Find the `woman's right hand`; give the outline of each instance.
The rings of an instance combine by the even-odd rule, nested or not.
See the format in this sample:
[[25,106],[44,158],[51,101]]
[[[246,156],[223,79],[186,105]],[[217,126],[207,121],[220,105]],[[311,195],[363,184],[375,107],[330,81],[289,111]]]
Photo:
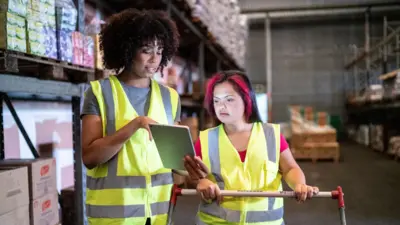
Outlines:
[[198,184],[197,187],[197,192],[199,192],[200,193],[203,200],[207,202],[216,199],[218,204],[222,201],[222,197],[218,185],[207,179],[201,179]]
[[149,134],[149,140],[151,141],[153,139],[150,128],[149,124],[157,124],[157,122],[150,118],[146,116],[140,116],[138,117],[137,117],[131,122],[135,123],[135,127],[137,127],[137,129],[142,128],[147,130]]
[[202,160],[198,157],[197,156],[193,157],[189,155],[186,155],[183,160],[184,160],[184,166],[188,173],[189,173],[189,177],[194,181],[198,181],[206,177],[207,177],[210,172],[206,165],[202,162]]

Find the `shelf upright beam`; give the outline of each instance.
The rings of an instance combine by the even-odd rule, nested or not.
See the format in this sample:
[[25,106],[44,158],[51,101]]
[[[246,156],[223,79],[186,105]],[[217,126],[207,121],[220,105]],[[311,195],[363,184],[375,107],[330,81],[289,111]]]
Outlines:
[[221,71],[221,60],[218,59],[216,63],[216,70],[217,72]]
[[[204,59],[205,53],[205,45],[204,41],[201,41],[199,47],[198,66],[199,74],[199,78],[200,90],[203,90],[200,92],[204,93],[203,88],[204,88],[205,76],[205,57]],[[201,110],[199,117],[199,125],[200,123],[199,129],[202,130],[203,130],[205,121],[205,111],[203,110]]]
[[80,112],[80,108],[81,104],[80,97],[72,97],[72,108],[73,116],[72,114],[73,126],[73,132],[74,166],[75,180],[74,185],[75,193],[75,205],[76,219],[75,224],[80,225],[84,225],[85,212],[84,209],[85,202],[83,190],[84,190],[84,185],[83,178],[84,180],[83,171],[82,149],[81,142],[81,131]]
[[[370,51],[370,22],[371,12],[370,8],[368,8],[365,13],[365,44],[364,48],[366,53],[368,54]],[[371,61],[370,57],[367,57],[365,58],[366,62],[366,81],[365,88],[368,88],[369,84],[371,69]]]
[[270,17],[268,13],[266,13],[265,16],[265,34],[266,50],[265,48],[266,54],[266,71],[267,93],[271,95],[272,95],[272,61],[271,50],[272,52],[271,45],[271,28]]
[[0,160],[3,160],[5,157],[5,153],[4,136],[4,132],[3,115],[3,93],[0,92]]
[[400,68],[400,35],[398,35],[400,34],[396,35],[396,68]]
[[[388,47],[389,46],[385,45],[383,47],[383,67],[382,74],[386,74],[388,71],[387,65],[388,51]],[[384,16],[383,21],[383,38],[385,39],[387,38],[388,24],[387,18],[388,17]]]
[[173,12],[171,12],[172,8],[171,10],[172,6],[172,0],[166,0],[167,2],[166,1],[167,7],[167,13],[169,17],[171,17],[171,13]]

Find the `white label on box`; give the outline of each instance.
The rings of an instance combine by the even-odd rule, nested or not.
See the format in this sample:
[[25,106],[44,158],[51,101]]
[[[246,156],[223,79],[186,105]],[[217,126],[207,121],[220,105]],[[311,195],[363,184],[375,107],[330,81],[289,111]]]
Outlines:
[[14,210],[21,206],[29,204],[29,199],[28,176],[28,171],[26,167],[21,167],[21,168],[5,170],[4,167],[0,172],[0,215],[1,215]]
[[53,225],[58,223],[59,221],[58,200],[58,196],[57,192],[52,194],[48,194],[32,202],[33,212],[33,224],[31,225]]
[[49,193],[53,193],[57,191],[56,167],[56,163],[55,159],[50,159],[46,160],[42,160],[35,162],[32,166],[32,199],[36,199]]
[[9,225],[30,225],[30,219],[29,221],[30,215],[29,208],[29,204],[22,206],[14,210],[3,215],[0,215],[0,224]]

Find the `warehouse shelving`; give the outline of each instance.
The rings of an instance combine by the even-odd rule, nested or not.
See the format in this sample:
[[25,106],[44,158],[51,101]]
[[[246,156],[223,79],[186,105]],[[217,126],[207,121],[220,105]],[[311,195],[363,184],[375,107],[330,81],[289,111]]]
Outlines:
[[23,135],[32,153],[35,157],[39,157],[37,150],[33,145],[11,102],[9,96],[21,96],[22,93],[23,99],[32,101],[36,100],[43,101],[43,100],[59,102],[62,98],[64,102],[69,100],[72,104],[73,119],[73,140],[74,162],[75,191],[76,208],[79,219],[76,224],[83,224],[83,207],[84,203],[83,198],[83,183],[82,185],[83,177],[83,166],[81,154],[80,115],[80,108],[82,92],[82,85],[65,82],[46,80],[41,80],[37,78],[12,75],[4,74],[0,74],[0,160],[4,159],[4,138],[3,115],[3,101],[8,106],[16,122],[19,129]]
[[345,68],[351,73],[347,76],[347,92],[348,99],[346,103],[348,125],[352,125],[358,127],[362,125],[382,125],[383,129],[382,134],[383,151],[387,151],[390,136],[400,134],[399,127],[395,125],[400,123],[398,116],[400,112],[400,100],[399,96],[393,93],[394,85],[397,75],[400,71],[400,23],[397,21],[388,21],[386,15],[383,19],[383,37],[370,37],[369,13],[366,11],[365,36],[365,43],[363,47],[354,46],[354,55],[352,59],[345,64]]
[[[58,61],[53,61],[30,56],[26,54],[18,54],[16,58],[21,58],[34,64],[44,64],[74,71],[78,73],[85,73],[84,79],[74,79],[71,76],[65,77],[64,81],[58,81],[53,77],[43,77],[40,72],[35,74],[36,78],[31,74],[24,74],[24,71],[12,71],[0,73],[0,160],[4,159],[4,138],[3,115],[3,102],[8,107],[27,143],[34,156],[39,157],[37,150],[30,140],[18,115],[13,106],[11,100],[17,100],[67,102],[71,103],[71,108],[73,117],[72,120],[74,163],[74,175],[75,181],[74,188],[75,208],[75,216],[73,225],[83,225],[85,220],[84,209],[85,204],[84,197],[84,185],[85,169],[82,162],[80,109],[82,101],[83,92],[87,86],[87,81],[95,79],[94,74],[101,71],[63,63]],[[103,0],[99,1],[87,0],[87,2],[95,3],[96,6],[104,8],[106,12],[111,13],[119,11],[124,8],[128,7],[145,8],[147,7],[165,9],[169,12],[170,16],[176,21],[181,37],[181,44],[178,55],[197,65],[200,79],[200,87],[204,87],[204,82],[208,74],[223,69],[234,69],[243,70],[227,52],[219,45],[215,43],[205,27],[200,23],[193,21],[188,14],[184,1],[167,0],[157,1],[147,1],[146,5],[140,5],[143,1],[107,1]],[[181,95],[182,107],[188,111],[200,115],[200,125],[204,125],[204,110],[201,103],[204,95],[196,93],[197,95],[187,94]],[[85,0],[74,0],[78,13],[78,18],[77,31],[84,32],[85,27]]]

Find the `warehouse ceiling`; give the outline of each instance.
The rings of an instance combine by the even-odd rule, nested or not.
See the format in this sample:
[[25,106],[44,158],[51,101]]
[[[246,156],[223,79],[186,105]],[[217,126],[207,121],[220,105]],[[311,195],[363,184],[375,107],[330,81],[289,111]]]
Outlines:
[[376,21],[381,21],[384,15],[391,20],[400,20],[400,0],[267,0],[239,0],[239,4],[241,8],[242,13],[248,15],[250,25],[260,27],[264,23],[266,12],[268,13],[271,23],[275,24],[298,23],[304,23],[324,21],[327,22],[332,21],[339,22],[343,21],[345,23],[349,20],[355,21],[358,20],[362,22],[365,18],[365,13],[369,8],[371,22]]
[[377,6],[382,5],[400,4],[400,0],[238,0],[241,8],[242,12],[247,13],[252,12],[275,11],[297,10],[298,9],[306,10],[320,8],[333,8],[337,7],[344,8],[345,6],[350,7],[362,6],[373,5]]

